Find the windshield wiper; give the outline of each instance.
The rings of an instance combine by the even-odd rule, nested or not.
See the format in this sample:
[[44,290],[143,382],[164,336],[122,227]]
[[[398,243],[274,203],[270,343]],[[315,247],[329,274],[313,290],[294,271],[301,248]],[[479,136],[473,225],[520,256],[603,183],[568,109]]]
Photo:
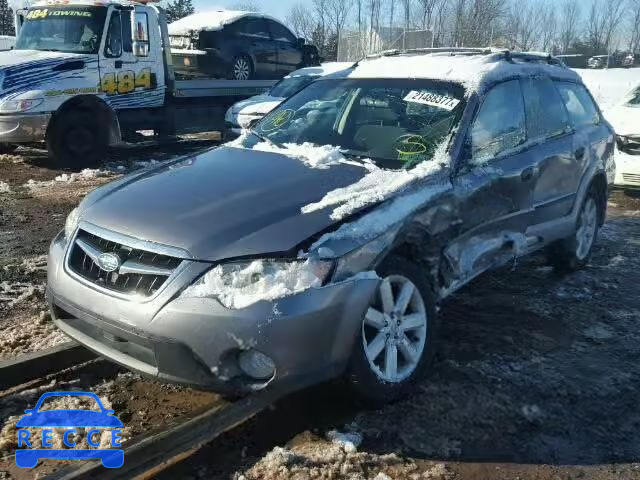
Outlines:
[[261,134],[260,134],[253,129],[251,129],[248,131],[262,141],[267,143],[274,147],[281,149],[287,149],[281,144],[280,144]]

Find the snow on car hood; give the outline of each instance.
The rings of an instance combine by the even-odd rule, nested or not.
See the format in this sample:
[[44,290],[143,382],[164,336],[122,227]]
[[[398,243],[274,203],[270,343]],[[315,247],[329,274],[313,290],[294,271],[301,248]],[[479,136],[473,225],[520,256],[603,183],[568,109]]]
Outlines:
[[313,168],[298,159],[279,153],[223,147],[163,165],[155,169],[128,177],[94,191],[81,205],[81,220],[106,229],[141,239],[184,249],[197,259],[212,261],[244,256],[289,252],[310,237],[332,226],[336,221],[331,218],[329,208],[305,214],[301,211],[304,206],[319,201],[330,191],[358,182],[368,170],[355,164],[336,164],[328,168]]
[[635,106],[619,105],[605,112],[604,116],[613,125],[616,134],[624,136],[635,135],[640,135],[640,106]]

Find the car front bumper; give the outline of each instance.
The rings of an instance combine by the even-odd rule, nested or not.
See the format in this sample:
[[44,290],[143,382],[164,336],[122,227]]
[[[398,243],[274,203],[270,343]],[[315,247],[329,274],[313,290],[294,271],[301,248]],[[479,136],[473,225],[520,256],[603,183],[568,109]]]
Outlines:
[[[79,280],[68,272],[65,260],[66,241],[61,234],[52,243],[49,256],[47,296],[55,324],[69,336],[99,354],[130,369],[161,380],[229,394],[245,394],[278,382],[279,386],[314,383],[337,376],[344,370],[350,357],[364,315],[378,284],[376,279],[357,279],[310,289],[298,294],[271,302],[261,301],[243,309],[233,310],[226,308],[213,298],[179,298],[180,291],[200,276],[210,266],[196,262],[185,269],[158,295],[148,302],[133,301],[108,295]],[[238,354],[251,349],[268,356],[275,365],[275,373],[271,378],[259,380],[248,376],[239,366]]]
[[0,143],[26,143],[44,141],[48,125],[51,118],[51,114],[17,114],[15,115],[0,115]]
[[614,186],[625,188],[640,188],[640,152],[633,154],[623,152],[619,152],[616,156],[616,173],[614,182]]

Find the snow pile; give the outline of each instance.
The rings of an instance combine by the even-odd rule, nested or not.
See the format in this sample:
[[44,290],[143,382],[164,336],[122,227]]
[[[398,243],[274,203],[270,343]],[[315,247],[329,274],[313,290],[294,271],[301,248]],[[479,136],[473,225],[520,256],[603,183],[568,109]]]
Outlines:
[[441,171],[448,162],[446,152],[447,142],[443,142],[436,150],[432,159],[422,162],[410,170],[387,170],[379,168],[371,164],[369,173],[357,182],[347,187],[336,189],[326,194],[323,199],[318,202],[302,207],[302,213],[309,213],[329,207],[339,205],[330,215],[333,220],[340,220],[356,211],[369,205],[381,202],[400,192],[415,182],[433,175]]
[[55,327],[48,314],[42,312],[39,316],[27,321],[21,321],[14,324],[3,327],[3,333],[0,337],[0,359],[7,358],[12,358],[32,352],[45,350],[69,341],[69,339],[62,331]]
[[249,264],[217,266],[204,275],[201,280],[184,291],[181,297],[185,298],[216,297],[225,307],[236,309],[243,308],[262,300],[270,301],[292,295],[314,287],[320,287],[322,282],[314,271],[312,260],[287,262],[274,262],[266,260],[255,260]]
[[361,444],[363,439],[362,435],[356,432],[348,432],[344,433],[334,430],[327,432],[327,438],[335,444],[339,445],[343,448],[346,453],[355,453],[357,449]]
[[44,292],[44,285],[35,285],[30,283],[2,281],[4,282],[0,282],[0,307],[9,309],[39,293]]
[[583,81],[594,97],[600,106],[605,111],[621,102],[629,92],[640,84],[640,70],[636,69],[605,69],[601,70],[589,69],[576,69],[575,71],[581,76]]
[[10,193],[11,191],[11,189],[8,183],[1,181],[0,182],[0,193]]
[[283,149],[277,146],[266,142],[260,142],[253,147],[253,150],[283,154],[298,159],[309,167],[313,168],[324,169],[337,164],[349,162],[343,155],[338,147],[329,145],[321,146],[306,142],[301,144],[287,143],[283,144]]
[[85,169],[77,173],[65,173],[58,176],[53,180],[49,181],[36,181],[31,179],[23,186],[31,190],[35,190],[43,188],[48,188],[60,184],[65,184],[96,179],[96,178],[112,176],[112,172],[108,170],[94,169]]

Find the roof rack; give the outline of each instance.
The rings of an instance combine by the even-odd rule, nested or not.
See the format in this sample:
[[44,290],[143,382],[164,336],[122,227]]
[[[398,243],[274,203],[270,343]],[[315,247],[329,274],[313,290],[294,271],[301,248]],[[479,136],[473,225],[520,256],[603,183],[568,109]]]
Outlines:
[[546,53],[526,52],[512,52],[508,50],[505,50],[497,52],[498,57],[509,62],[514,63],[517,61],[528,63],[544,63],[555,66],[566,67],[566,65],[558,58]]
[[507,49],[498,49],[489,47],[479,48],[451,47],[443,47],[441,48],[422,48],[400,49],[391,49],[368,55],[354,63],[353,67],[357,67],[361,61],[376,59],[383,57],[388,57],[404,55],[427,54],[448,54],[452,56],[463,55],[495,55],[496,60],[504,60],[513,63],[519,62],[530,63],[545,63],[552,65],[566,67],[563,61],[547,53],[525,52],[512,52]]

